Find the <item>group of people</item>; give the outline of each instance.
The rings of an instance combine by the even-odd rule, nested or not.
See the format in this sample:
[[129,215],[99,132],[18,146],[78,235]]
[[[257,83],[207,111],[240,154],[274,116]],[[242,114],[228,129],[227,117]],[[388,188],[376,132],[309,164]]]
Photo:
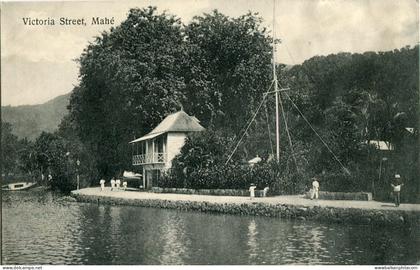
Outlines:
[[[115,179],[114,177],[110,180],[111,190],[111,191],[118,190],[122,189],[121,188],[121,180],[119,179]],[[105,187],[105,185],[106,181],[103,179],[100,180],[101,191],[104,191]],[[127,183],[125,180],[122,184],[122,188],[124,191],[127,187]]]
[[[392,194],[394,199],[395,205],[397,207],[400,205],[401,199],[400,195],[402,186],[404,185],[402,182],[401,177],[399,174],[395,174],[393,183],[391,183],[391,187],[393,188]],[[319,198],[319,191],[320,185],[318,181],[319,180],[317,177],[313,177],[312,180],[312,188],[310,192],[310,199],[313,200],[314,198],[317,199]]]
[[[252,184],[251,185],[249,189],[250,195],[250,199],[253,200],[251,199],[255,198],[255,195],[256,185]],[[266,197],[268,193],[269,189],[269,187],[265,187],[263,190],[263,192],[262,197]]]
[[[393,189],[392,193],[394,198],[394,201],[397,208],[401,202],[401,197],[400,195],[402,186],[404,185],[401,180],[401,176],[399,174],[395,174],[394,180],[391,184]],[[312,187],[310,191],[310,198],[311,200],[319,198],[319,192],[320,188],[319,179],[320,178],[314,177],[310,180],[312,180]],[[121,189],[121,180],[114,177],[110,180],[111,190],[112,191]],[[255,195],[256,186],[252,183],[249,189],[250,195],[250,199],[254,199]],[[101,191],[104,191],[106,181],[103,179],[100,180]],[[263,191],[263,196],[266,197],[269,189],[267,186]],[[127,187],[127,182],[124,181],[122,184],[122,188],[124,191]]]

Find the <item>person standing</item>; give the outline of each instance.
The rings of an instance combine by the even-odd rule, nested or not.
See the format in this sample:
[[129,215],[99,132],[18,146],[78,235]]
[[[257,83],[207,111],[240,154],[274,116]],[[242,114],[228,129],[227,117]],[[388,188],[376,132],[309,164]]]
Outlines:
[[268,186],[264,188],[263,191],[263,197],[267,197],[268,191],[269,191],[269,187]]
[[404,185],[401,180],[401,176],[399,174],[395,174],[394,181],[391,185],[393,189],[394,200],[396,207],[399,207],[400,203],[400,197],[401,187]]
[[250,195],[250,200],[252,200],[255,196],[255,192],[256,186],[253,184],[252,183],[249,189]]
[[110,180],[111,186],[111,191],[113,191],[115,186],[115,178],[114,177]]
[[100,180],[101,191],[104,191],[105,185],[105,180],[103,179]]
[[315,198],[316,199],[320,198],[319,197],[319,183],[317,178],[315,177],[313,177],[312,180],[313,180],[312,183],[312,189],[311,200]]

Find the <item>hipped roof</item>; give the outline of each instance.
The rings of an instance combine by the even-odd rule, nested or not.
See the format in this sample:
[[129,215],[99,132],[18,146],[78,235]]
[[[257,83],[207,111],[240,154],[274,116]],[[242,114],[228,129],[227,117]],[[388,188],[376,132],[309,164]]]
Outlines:
[[175,113],[169,115],[157,126],[149,133],[142,137],[132,141],[130,143],[138,142],[156,137],[164,133],[171,132],[196,132],[205,130],[199,123],[197,118],[190,116],[182,110]]

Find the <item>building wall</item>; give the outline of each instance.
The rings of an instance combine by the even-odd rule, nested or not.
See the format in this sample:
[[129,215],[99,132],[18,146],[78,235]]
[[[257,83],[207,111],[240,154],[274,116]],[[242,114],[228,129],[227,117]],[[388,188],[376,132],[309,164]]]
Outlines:
[[156,184],[157,179],[148,179],[146,178],[151,177],[150,173],[151,174],[153,170],[158,170],[163,171],[165,168],[163,164],[145,164],[147,165],[143,165],[143,188],[151,189],[151,186],[157,185]]
[[170,132],[167,136],[167,161],[165,165],[165,169],[167,169],[171,168],[173,158],[178,154],[179,154],[182,147],[185,143],[185,140],[187,136],[186,133],[174,133]]
[[[142,165],[143,181],[143,187],[149,189],[151,188],[150,184],[155,185],[156,183],[156,179],[148,179],[153,170],[159,170],[163,172],[171,168],[174,157],[180,153],[181,149],[185,143],[185,138],[186,140],[187,135],[186,133],[176,132],[171,132],[167,134],[166,149],[167,156],[167,160],[165,164],[146,164]],[[152,148],[148,147],[148,153],[151,153]]]

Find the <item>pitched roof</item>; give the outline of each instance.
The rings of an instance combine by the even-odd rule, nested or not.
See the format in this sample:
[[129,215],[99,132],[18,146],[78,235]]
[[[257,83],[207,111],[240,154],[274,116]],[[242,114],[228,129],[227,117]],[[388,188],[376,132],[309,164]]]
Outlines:
[[157,133],[150,133],[146,135],[136,139],[128,143],[133,143],[146,140],[154,138],[164,133],[165,132],[159,132]]
[[133,141],[131,143],[151,138],[155,137],[163,133],[170,132],[194,132],[203,131],[205,128],[200,125],[198,119],[193,116],[190,116],[182,110],[175,113],[169,115],[157,126],[149,133],[144,136]]
[[148,134],[152,134],[160,132],[187,132],[202,131],[205,129],[199,123],[195,117],[190,116],[182,110],[175,113],[169,115],[157,126]]

